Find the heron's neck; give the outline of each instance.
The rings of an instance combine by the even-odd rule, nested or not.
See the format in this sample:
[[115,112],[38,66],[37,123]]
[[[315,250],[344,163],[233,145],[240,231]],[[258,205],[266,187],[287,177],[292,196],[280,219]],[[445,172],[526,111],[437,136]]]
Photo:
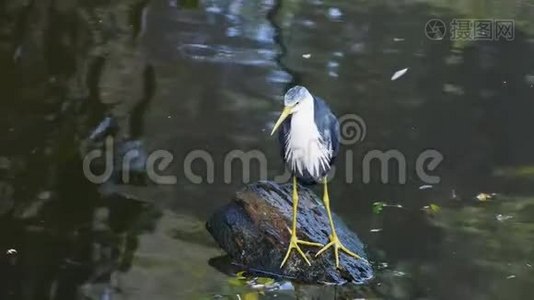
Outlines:
[[304,99],[300,105],[300,107],[298,111],[293,114],[292,118],[296,118],[303,121],[309,121],[313,123],[313,125],[315,125],[314,120],[314,99],[311,97]]
[[319,137],[319,133],[314,119],[314,101],[311,97],[301,103],[299,110],[292,115],[291,125],[291,130],[294,136],[298,136],[302,139],[306,139],[311,140]]

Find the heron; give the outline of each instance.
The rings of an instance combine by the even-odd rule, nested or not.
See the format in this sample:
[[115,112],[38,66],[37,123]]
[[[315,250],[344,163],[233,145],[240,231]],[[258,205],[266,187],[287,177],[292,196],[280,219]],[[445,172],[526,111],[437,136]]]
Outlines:
[[[292,174],[292,218],[291,237],[287,251],[279,268],[283,268],[294,248],[299,253],[307,264],[311,266],[311,264],[299,245],[323,247],[316,253],[315,258],[330,248],[334,249],[336,268],[339,268],[339,254],[340,250],[357,259],[361,259],[361,257],[348,249],[338,238],[332,217],[328,189],[327,175],[339,150],[339,122],[325,101],[312,95],[304,86],[294,86],[284,94],[284,109],[273,127],[271,136],[279,129],[279,139],[282,157]],[[331,232],[329,236],[330,242],[325,245],[318,243],[297,239],[298,182],[312,184],[323,183],[323,201],[328,215]]]

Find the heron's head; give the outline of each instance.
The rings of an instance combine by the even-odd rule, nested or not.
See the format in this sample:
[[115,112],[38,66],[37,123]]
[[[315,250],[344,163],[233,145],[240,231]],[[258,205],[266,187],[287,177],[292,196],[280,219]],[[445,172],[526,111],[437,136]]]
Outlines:
[[305,87],[301,86],[295,86],[288,90],[284,96],[284,108],[271,133],[272,136],[277,129],[288,116],[299,111],[304,105],[310,103],[313,99],[313,97],[309,91]]

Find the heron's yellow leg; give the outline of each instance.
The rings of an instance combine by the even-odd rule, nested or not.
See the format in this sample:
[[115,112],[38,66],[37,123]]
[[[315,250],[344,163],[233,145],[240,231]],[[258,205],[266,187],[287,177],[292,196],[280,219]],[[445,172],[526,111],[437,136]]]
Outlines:
[[299,244],[311,246],[315,246],[322,247],[323,245],[319,243],[312,242],[300,240],[297,237],[297,213],[298,201],[297,180],[295,176],[293,176],[293,189],[292,196],[293,208],[292,219],[291,238],[286,254],[281,264],[280,268],[282,268],[288,259],[292,249],[296,249],[299,254],[301,255],[308,265],[312,265],[311,264],[308,259],[300,247]]
[[327,212],[331,229],[330,242],[321,249],[315,256],[317,257],[331,247],[334,247],[334,252],[336,264],[336,268],[340,267],[339,266],[339,250],[340,250],[357,259],[363,259],[358,255],[351,251],[342,244],[337,235],[331,213],[329,196],[328,193],[327,180],[325,177],[324,182],[324,188],[323,201],[325,205]]

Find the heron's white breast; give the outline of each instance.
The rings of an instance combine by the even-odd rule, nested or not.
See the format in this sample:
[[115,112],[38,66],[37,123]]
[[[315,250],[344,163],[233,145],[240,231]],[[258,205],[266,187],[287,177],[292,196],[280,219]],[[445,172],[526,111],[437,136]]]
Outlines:
[[302,174],[306,169],[313,178],[319,178],[324,170],[328,170],[330,161],[332,154],[332,148],[330,144],[323,141],[314,120],[313,109],[313,105],[311,111],[302,109],[292,115],[290,131],[287,137],[285,158],[293,171],[297,171]]

